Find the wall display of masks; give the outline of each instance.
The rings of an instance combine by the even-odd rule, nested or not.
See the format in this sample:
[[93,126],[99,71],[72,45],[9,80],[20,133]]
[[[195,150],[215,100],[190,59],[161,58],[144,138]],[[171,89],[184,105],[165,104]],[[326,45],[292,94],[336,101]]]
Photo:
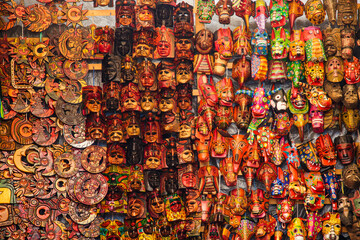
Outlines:
[[[359,3],[355,0],[254,0],[218,0],[198,0],[193,3],[171,0],[89,0],[85,1],[37,0],[36,4],[12,0],[1,2],[0,77],[0,239],[23,240],[27,239],[176,240],[194,239],[217,240],[307,240],[360,239],[360,98],[360,56]],[[109,26],[90,18],[103,8],[110,13],[113,24]]]

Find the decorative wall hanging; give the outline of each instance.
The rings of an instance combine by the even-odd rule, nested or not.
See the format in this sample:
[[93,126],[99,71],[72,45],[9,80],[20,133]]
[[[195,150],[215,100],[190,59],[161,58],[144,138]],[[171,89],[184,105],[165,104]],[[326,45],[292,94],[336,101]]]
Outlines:
[[70,60],[77,61],[81,60],[84,58],[89,58],[92,56],[92,52],[95,46],[94,41],[91,36],[90,31],[83,29],[78,28],[76,29],[70,29],[62,33],[59,39],[59,47],[61,54],[65,57]]
[[62,12],[63,16],[62,19],[67,21],[66,22],[65,25],[69,25],[72,24],[73,28],[75,28],[77,24],[81,26],[83,26],[82,21],[84,20],[88,20],[88,18],[86,16],[88,10],[83,10],[83,5],[81,5],[77,6],[75,2],[71,5],[70,3],[65,3],[62,8]]
[[52,21],[52,17],[50,12],[48,8],[44,6],[39,4],[35,4],[27,7],[24,14],[22,19],[24,26],[28,28],[28,30],[32,31],[33,32],[41,32],[45,30],[51,25]]

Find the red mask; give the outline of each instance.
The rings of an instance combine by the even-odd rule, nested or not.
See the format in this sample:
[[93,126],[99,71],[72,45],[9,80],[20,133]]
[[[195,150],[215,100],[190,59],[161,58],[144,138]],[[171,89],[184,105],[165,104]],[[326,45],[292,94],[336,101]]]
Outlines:
[[199,169],[199,170],[198,174],[200,181],[199,191],[204,195],[208,194],[212,195],[216,195],[219,189],[219,181],[218,183],[219,177],[219,171],[217,167],[213,166],[204,166]]
[[221,135],[221,134],[216,128],[213,132],[211,142],[211,157],[218,158],[224,158],[227,156],[229,147],[229,139]]
[[289,191],[289,198],[293,200],[304,200],[306,192],[306,188],[305,186],[303,174],[304,173],[300,172],[290,164],[288,164],[288,165],[290,172]]
[[239,165],[234,163],[232,158],[230,157],[226,158],[224,158],[220,163],[220,171],[223,176],[225,180],[225,184],[228,186],[236,186],[238,173],[239,169]]
[[278,220],[282,223],[289,223],[292,219],[293,214],[294,210],[294,201],[290,199],[283,199],[277,204],[277,208],[276,212],[278,217]]
[[360,62],[358,58],[354,57],[353,56],[353,61],[351,62],[347,60],[344,61],[345,76],[344,77],[347,84],[355,84],[359,82],[360,82]]
[[249,145],[247,139],[246,140],[246,135],[242,135],[238,134],[239,135],[232,135],[232,139],[230,141],[230,145],[232,152],[233,156],[233,160],[235,164],[240,164],[243,158],[244,154],[247,150]]
[[229,78],[223,78],[223,79],[216,83],[216,89],[219,101],[219,104],[223,106],[228,106],[228,107],[232,106],[232,105],[234,98],[234,92],[232,80]]
[[206,141],[206,139],[203,143],[201,140],[195,140],[195,144],[198,155],[198,160],[201,162],[208,162],[210,159],[209,145],[210,145],[209,141]]
[[337,158],[337,154],[336,153],[334,144],[329,134],[324,134],[326,135],[320,135],[316,140],[316,148],[318,152],[318,155],[321,161],[323,167],[331,166],[335,166]]
[[301,163],[308,171],[316,172],[320,171],[320,162],[317,156],[316,150],[314,144],[310,141],[311,142],[304,143],[298,146],[297,147],[298,152],[300,157]]
[[271,183],[276,180],[277,176],[276,167],[273,163],[269,162],[265,163],[263,163],[257,171],[257,176],[258,180],[265,184],[266,190],[267,191],[269,192],[271,188]]
[[251,217],[256,218],[264,218],[269,207],[269,195],[261,189],[256,189],[258,190],[253,190],[251,191],[251,195],[249,201],[251,208]]

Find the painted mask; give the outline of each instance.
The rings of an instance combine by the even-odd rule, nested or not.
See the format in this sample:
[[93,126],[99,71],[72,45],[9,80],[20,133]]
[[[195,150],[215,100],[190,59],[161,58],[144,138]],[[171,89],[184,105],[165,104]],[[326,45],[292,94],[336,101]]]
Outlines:
[[197,172],[193,165],[189,164],[185,165],[185,166],[178,170],[178,178],[179,180],[182,179],[179,182],[179,187],[180,189],[189,188],[196,188],[198,185]]
[[122,234],[120,229],[124,226],[124,223],[118,220],[111,220],[110,219],[103,221],[100,225],[100,229],[101,233],[100,238],[102,240],[109,240],[114,239],[112,240],[120,239],[121,234]]
[[353,197],[351,198],[350,199],[350,200],[352,204],[354,214],[358,217],[360,216],[360,194],[359,190],[356,190]]
[[209,54],[212,49],[214,37],[213,33],[211,31],[203,29],[198,32],[195,37],[195,47],[197,51],[201,54]]
[[320,25],[325,19],[325,15],[326,15],[324,7],[321,1],[322,0],[310,0],[306,2],[305,7],[305,13],[306,17],[312,24],[316,25]]
[[328,81],[333,82],[340,82],[343,80],[345,72],[344,69],[343,61],[340,57],[332,56],[334,57],[329,57],[325,67],[326,77]]
[[201,0],[198,3],[197,10],[198,10],[197,12],[199,20],[202,23],[210,23],[215,12],[215,2],[212,0],[207,1]]
[[309,116],[309,121],[311,122],[313,130],[316,133],[323,133],[324,129],[324,112],[320,110],[315,105],[311,105],[310,107]]
[[319,27],[310,26],[305,28],[304,27],[303,34],[305,42],[306,59],[307,61],[318,62],[322,62],[327,60],[325,54],[324,46],[322,41],[323,39],[322,33]]
[[[173,137],[172,137],[165,139],[163,142],[163,146],[165,146],[165,153],[164,151],[165,156],[164,157],[163,155],[163,161],[165,160],[166,166],[167,168],[171,168],[173,169],[177,167],[179,163],[178,155],[177,152],[175,138]],[[164,158],[165,157],[165,159]]]
[[285,92],[283,89],[281,89],[271,95],[271,97],[270,104],[276,113],[279,113],[287,110],[287,100]]
[[278,220],[282,223],[287,223],[291,222],[294,210],[294,201],[290,199],[282,199],[277,205],[276,214],[277,212]]
[[154,54],[154,59],[170,58],[174,58],[175,54],[175,40],[173,30],[169,28],[166,28],[163,24],[163,26],[156,28],[157,36],[155,40],[155,44],[156,46]]
[[353,164],[346,165],[344,169],[343,168],[342,176],[343,182],[345,186],[351,189],[357,189],[360,185],[360,172],[356,164],[352,163]]
[[293,30],[290,40],[290,46],[289,57],[290,61],[298,61],[296,60],[304,61],[305,59],[305,42],[303,36],[301,28],[300,30]]
[[92,114],[86,119],[86,139],[92,139],[97,140],[95,139],[101,140],[105,140],[105,138],[106,126],[105,128],[106,123],[104,118],[102,115]]
[[265,30],[265,26],[266,20],[269,16],[268,8],[265,1],[263,0],[257,0],[255,3],[255,15],[254,17],[258,27],[258,31],[260,32],[264,32]]
[[187,214],[190,214],[197,213],[201,212],[201,201],[200,203],[199,195],[198,191],[193,189],[189,189],[188,193],[186,195],[186,199],[185,206]]
[[192,60],[194,59],[194,44],[193,39],[183,38],[176,38],[175,41],[175,60],[183,59]]
[[146,6],[135,6],[135,12],[136,26],[136,30],[139,31],[142,29],[154,29],[155,25],[155,19],[154,12],[150,7]]
[[268,79],[273,83],[279,82],[284,83],[287,79],[287,64],[285,61],[279,60],[270,60],[269,67],[269,74]]
[[305,195],[306,193],[306,189],[302,172],[298,172],[295,167],[291,164],[288,164],[290,172],[289,191],[289,198],[295,200],[304,200]]
[[244,216],[246,217],[242,217],[239,225],[235,231],[236,234],[235,239],[237,240],[241,239],[242,240],[249,240],[255,235],[256,231],[256,224],[252,218],[248,217]]
[[134,83],[138,83],[137,74],[138,73],[137,70],[135,61],[129,56],[127,55],[126,57],[122,59],[121,66],[121,82],[124,83],[132,82]]
[[255,81],[260,81],[262,82],[266,80],[267,79],[268,69],[268,61],[266,57],[260,55],[260,56],[253,54],[251,57],[251,76],[254,80]]
[[244,20],[246,27],[246,29],[250,29],[249,24],[249,19],[252,13],[253,9],[252,1],[248,0],[244,0],[246,1],[234,1],[233,4],[233,8],[235,11],[236,15],[240,17]]
[[155,65],[150,61],[146,58],[145,60],[137,64],[137,68],[139,80],[139,90],[142,91],[148,90],[151,91],[156,91],[157,89],[156,69]]
[[216,83],[216,85],[215,85],[219,101],[219,104],[223,106],[231,107],[234,99],[233,87],[232,80],[229,78],[223,78],[223,79]]
[[283,171],[282,169],[278,167],[277,170],[277,179],[272,182],[271,185],[271,194],[273,198],[285,198],[288,194],[289,177],[289,173],[287,171]]
[[141,110],[140,103],[140,93],[138,87],[133,83],[129,83],[129,84],[121,89],[121,98],[123,102],[122,103],[121,111],[123,112],[130,111],[139,111]]
[[160,93],[159,110],[163,113],[168,113],[166,112],[172,113],[176,113],[177,106],[176,97],[177,99],[176,93],[174,90],[168,89],[163,89]]
[[304,75],[305,70],[304,69],[304,65],[302,61],[299,60],[295,61],[291,61],[287,62],[287,78],[292,81],[293,87],[299,88],[299,82],[302,82],[305,78],[305,73]]
[[218,183],[219,177],[219,171],[217,167],[213,166],[204,166],[199,168],[198,177],[199,175],[200,182],[199,187],[199,191],[203,194],[205,194],[216,195],[218,191],[219,187],[219,181]]
[[297,147],[298,152],[300,157],[301,163],[305,168],[306,169],[309,171],[315,172],[320,171],[320,162],[317,156],[316,150],[315,147],[312,142],[308,142],[302,144]]
[[231,107],[223,106],[219,106],[215,117],[215,124],[219,129],[226,130],[230,125],[233,118],[233,108]]
[[271,50],[272,58],[275,59],[283,59],[287,58],[289,50],[289,34],[287,30],[282,27],[278,28],[280,29],[274,29],[272,30],[271,43]]
[[307,232],[305,226],[303,222],[300,218],[293,218],[289,225],[288,226],[287,230],[288,228],[287,234],[290,239],[291,240],[306,240],[307,234]]
[[341,225],[340,214],[338,213],[334,213],[326,212],[322,217],[322,229],[323,239],[326,240],[338,240],[341,233]]
[[178,3],[174,11],[174,18],[175,22],[174,26],[174,30],[176,38],[183,38],[181,37],[187,38],[191,38],[193,35],[193,27],[194,23],[193,14],[193,6],[192,6],[188,4],[183,1],[179,3]]
[[[180,110],[185,112],[189,110],[192,110],[192,86],[189,84],[180,84],[182,85],[178,85],[178,89],[177,90],[179,95],[178,96],[178,100],[177,104]],[[181,118],[184,119],[186,118]]]
[[228,138],[220,134],[222,133],[216,129],[215,129],[212,134],[211,144],[210,149],[211,147],[211,156],[217,158],[224,158],[227,156],[229,147],[229,142]]
[[120,109],[120,88],[119,83],[115,82],[107,82],[109,83],[104,83],[104,87],[103,91],[104,97],[103,95],[103,100],[105,103],[104,110],[109,111],[119,111]]
[[340,29],[338,28],[328,28],[324,30],[323,29],[324,38],[324,42],[325,52],[327,57],[335,56],[340,57],[341,55],[341,42]]
[[236,135],[233,135],[231,140],[230,141],[230,145],[233,155],[233,160],[235,164],[240,164],[241,161],[248,147],[248,143],[245,135],[241,135],[240,134]]
[[144,218],[147,211],[146,208],[146,203],[145,196],[137,194],[138,195],[132,195],[128,196],[128,217],[134,219],[140,218]]
[[305,179],[305,183],[308,190],[308,193],[325,195],[325,189],[323,180],[321,175],[320,172],[306,172],[304,173]]
[[322,175],[324,180],[326,193],[330,198],[332,205],[333,210],[337,211],[337,199],[338,201],[337,193],[340,188],[338,177],[337,178],[336,173],[334,170],[330,170]]
[[160,90],[161,89],[168,88],[175,89],[176,87],[175,72],[175,68],[174,64],[165,61],[161,61],[157,67],[157,77]]
[[251,55],[251,48],[250,41],[251,37],[250,33],[247,29],[245,25],[240,25],[239,27],[235,28],[233,32],[234,44],[234,53],[240,56],[247,55]]
[[152,59],[153,57],[153,48],[152,43],[153,45],[152,39],[154,39],[153,32],[144,30],[139,33],[134,34],[133,54],[132,58],[142,58],[140,57]]
[[102,76],[102,82],[104,82],[105,83],[114,81],[115,82],[120,82],[121,80],[121,57],[111,54],[107,54],[109,55],[105,55],[104,58],[102,62],[102,69],[103,67]]
[[269,196],[267,193],[260,189],[256,189],[258,190],[253,190],[251,191],[251,195],[249,200],[249,204],[251,207],[251,217],[256,218],[264,218],[268,210],[269,206]]
[[354,1],[349,1],[339,0],[341,1],[338,1],[336,8],[337,6],[338,13],[337,24],[342,27],[347,27],[352,25],[355,26],[357,21],[356,10],[356,2]]
[[147,198],[148,202],[148,206],[149,212],[152,217],[157,218],[165,211],[165,207],[164,200],[157,191],[152,191],[154,192],[151,192],[149,197]]
[[294,88],[294,87],[290,89],[287,94],[288,103],[290,112],[294,114],[303,114],[307,113],[309,109],[309,105],[308,101],[303,93],[299,88]]
[[210,80],[208,83],[208,79],[206,76],[202,75],[203,76],[198,77],[198,83],[197,85],[200,90],[201,93],[203,98],[207,101],[206,102],[208,105],[213,107],[217,105],[218,101],[218,97],[214,84],[212,77],[209,78]]
[[262,182],[265,186],[267,191],[269,192],[271,188],[271,183],[276,180],[277,176],[276,167],[273,163],[269,162],[265,163],[263,163],[257,171],[258,180]]
[[271,27],[274,28],[281,27],[285,25],[288,17],[289,11],[289,5],[287,1],[279,0],[280,1],[273,0],[271,1],[270,2],[270,19]]
[[93,25],[92,32],[94,28],[95,33],[95,39],[96,43],[95,48],[97,51],[98,52],[103,54],[107,54],[112,52],[112,50],[114,39],[114,30],[110,28],[109,27],[109,26],[95,28],[97,26]]
[[245,94],[239,94],[235,96],[235,101],[237,104],[234,108],[233,116],[235,123],[239,129],[243,129],[243,130],[247,129],[251,120],[250,106],[251,104],[251,97]]
[[360,114],[358,109],[347,109],[344,105],[341,113],[342,121],[343,122],[344,122],[345,127],[348,132],[354,132],[359,128],[360,122]]
[[102,91],[101,87],[93,86],[87,86],[82,88],[83,102],[84,105],[83,114],[86,115],[93,113],[99,114],[101,110],[102,96]]
[[353,56],[353,49],[355,46],[355,30],[349,28],[345,28],[340,31],[341,39],[341,56],[342,58],[347,60],[351,60]]
[[336,148],[338,157],[342,164],[345,165],[352,163],[354,159],[355,153],[354,143],[353,139],[351,135],[343,135],[345,136],[340,136],[336,137],[334,141]]
[[289,12],[290,28],[293,32],[293,29],[295,21],[297,18],[302,16],[304,11],[304,4],[303,2],[299,0],[294,0],[296,1],[291,1],[289,4]]
[[294,125],[298,128],[300,141],[303,142],[304,140],[304,127],[309,121],[309,117],[308,113],[304,113],[306,114],[297,114],[293,115]]
[[162,150],[160,145],[155,143],[151,144],[149,144],[145,146],[144,151],[144,155],[145,169],[149,169],[154,170],[160,169],[162,167],[161,160],[161,152]]
[[253,33],[252,34],[251,40],[251,44],[253,47],[253,54],[266,56],[268,53],[268,47],[270,44],[270,40],[267,32],[265,31],[267,30],[260,31],[259,29],[255,29]]
[[312,240],[313,240],[317,239],[317,235],[321,232],[322,228],[321,219],[321,215],[317,212],[308,212],[307,219],[307,231],[308,229],[307,239]]
[[322,86],[325,78],[324,69],[324,63],[322,62],[316,62],[318,63],[310,62],[306,62],[305,65],[305,73],[307,77],[307,81],[309,85],[316,86]]
[[326,167],[329,166],[335,166],[337,158],[337,155],[335,149],[334,143],[333,143],[329,134],[324,134],[326,135],[320,135],[316,140],[316,147],[318,154],[319,157],[321,161],[322,166]]
[[221,59],[223,59],[228,60],[232,58],[233,47],[232,34],[230,28],[225,29],[221,28],[214,33],[214,37],[215,51],[219,52],[220,55],[219,55]]
[[190,61],[182,60],[184,61],[179,62],[176,67],[176,81],[179,85],[180,84],[192,83],[194,79],[193,68],[193,67]]
[[135,27],[135,13],[134,6],[132,5],[124,5],[117,2],[116,5],[116,28],[125,27],[131,27],[129,28]]
[[344,77],[347,84],[355,84],[360,82],[360,62],[358,58],[354,57],[353,56],[353,61],[351,61],[345,60],[344,63],[345,76]]
[[244,157],[241,166],[241,170],[246,182],[248,191],[250,191],[252,186],[253,179],[255,178],[256,168],[260,167],[259,166],[260,156],[259,150],[257,144],[253,144],[255,145],[250,146],[248,150],[244,153]]
[[160,180],[161,174],[159,171],[155,171],[151,170],[152,171],[148,171],[144,172],[145,182],[145,186],[147,191],[152,191],[161,189],[160,188]]
[[234,11],[232,7],[233,3],[229,0],[220,0],[216,5],[216,13],[219,17],[219,23],[222,24],[230,24],[230,18],[234,13]]
[[232,214],[239,216],[243,215],[246,211],[248,207],[248,201],[245,190],[241,188],[237,188],[239,189],[235,189],[231,190],[230,194],[229,205],[230,210]]
[[250,77],[251,71],[251,65],[250,61],[243,57],[244,58],[238,59],[236,59],[233,64],[232,74],[232,78],[236,80],[241,88],[243,87],[244,82],[248,81]]
[[125,130],[123,126],[123,122],[120,120],[120,116],[112,115],[112,117],[108,117],[107,120],[107,132],[106,130],[107,137],[109,142],[119,142],[124,143],[125,141]]
[[175,195],[170,196],[165,199],[165,208],[166,218],[167,218],[169,222],[177,221],[186,219],[186,214],[184,205],[182,199],[177,194],[173,194]]
[[161,143],[162,141],[161,135],[160,124],[158,120],[150,112],[149,115],[145,118],[144,119],[143,123],[143,127],[142,131],[144,136],[144,141],[146,144],[153,143]]
[[327,96],[325,91],[324,91],[323,87],[316,86],[312,86],[312,87],[309,85],[304,83],[300,83],[301,86],[303,86],[303,91],[304,89],[305,94],[311,105],[315,105],[318,109],[322,111],[326,111],[330,109],[332,105],[332,99]]
[[220,171],[224,178],[227,186],[236,186],[239,168],[238,164],[236,165],[231,157],[227,157],[229,158],[224,158],[220,163]]
[[351,202],[348,196],[342,194],[339,196],[338,203],[338,211],[340,215],[341,223],[342,225],[347,226],[347,227],[352,225],[353,223],[353,209],[351,203]]
[[257,240],[266,240],[271,239],[275,232],[276,223],[276,219],[270,215],[269,214],[269,219],[268,221],[264,219],[260,219],[256,227],[256,233],[255,235]]

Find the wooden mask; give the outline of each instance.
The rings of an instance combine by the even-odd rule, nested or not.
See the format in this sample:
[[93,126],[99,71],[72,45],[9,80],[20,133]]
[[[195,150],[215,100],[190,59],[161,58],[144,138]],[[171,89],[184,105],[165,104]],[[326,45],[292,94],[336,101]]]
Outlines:
[[197,10],[197,14],[200,22],[203,23],[210,23],[215,12],[215,1],[211,0],[200,0],[198,3]]
[[199,188],[199,192],[203,194],[206,194],[215,195],[218,193],[219,185],[219,171],[217,167],[213,166],[204,166],[199,169],[198,175],[200,180]]
[[156,48],[154,54],[154,59],[169,58],[174,58],[175,54],[175,40],[173,30],[169,28],[166,28],[164,25],[160,27],[156,27],[157,37],[155,41]]
[[341,56],[343,59],[350,60],[351,62],[353,55],[353,49],[355,46],[355,30],[354,30],[350,28],[345,28],[340,31],[341,39],[341,48],[342,48],[341,52]]
[[131,27],[131,28],[135,27],[135,12],[133,4],[123,4],[121,0],[117,0],[119,1],[116,1],[116,28],[125,27]]
[[243,84],[249,80],[251,73],[251,64],[249,60],[244,57],[243,58],[237,59],[234,61],[233,65],[232,74],[232,78],[234,78],[238,83],[241,89],[243,86]]
[[115,41],[114,50],[115,54],[122,56],[120,57],[124,57],[127,55],[132,55],[133,41],[133,32],[132,28],[128,27],[123,27],[121,28],[116,28],[115,33]]
[[329,134],[325,134],[327,135],[320,135],[316,140],[316,148],[323,167],[333,166],[336,164],[337,156],[335,149],[334,143],[333,143]]
[[106,124],[105,120],[103,116],[95,113],[92,113],[91,115],[90,113],[86,120],[86,139],[103,140],[105,140],[106,128]]
[[147,211],[146,204],[146,200],[145,195],[143,195],[139,193],[135,194],[130,194],[128,197],[128,210],[127,217],[133,219],[135,219],[144,218]]
[[156,7],[156,27],[160,27],[164,26],[167,28],[172,28],[173,26],[173,7],[167,4],[157,4]]
[[94,25],[92,26],[92,30],[94,33],[95,31],[94,36],[96,42],[95,51],[99,53],[106,54],[112,53],[113,49],[114,37],[114,30],[108,26],[103,27],[99,27],[95,29],[96,26]]
[[135,11],[136,27],[136,31],[140,31],[143,29],[154,29],[155,27],[155,17],[154,12],[150,7],[146,6],[135,6]]
[[160,145],[155,143],[153,143],[145,146],[144,151],[144,162],[145,166],[144,167],[145,169],[156,170],[161,169],[162,165],[161,159],[162,160],[161,156],[161,152],[162,150]]
[[289,48],[289,32],[285,29],[281,27],[282,28],[277,29],[273,29],[271,37],[271,50],[272,58],[277,60],[286,58],[288,56]]
[[[108,55],[105,55],[103,60],[102,61],[102,82],[106,83],[109,82],[120,82],[121,80],[121,57],[116,55],[110,54],[106,54]],[[115,90],[119,91],[118,89]]]
[[107,82],[109,83],[104,83],[103,98],[104,105],[103,107],[105,111],[113,112],[114,111],[119,111],[120,109],[120,93],[119,89],[120,89],[119,83],[115,82]]
[[320,62],[326,61],[325,50],[324,51],[323,41],[322,43],[323,38],[322,33],[319,27],[310,26],[303,29],[303,34],[305,42],[306,58],[307,61]]
[[356,189],[359,187],[360,183],[360,172],[356,164],[352,163],[353,164],[346,165],[342,173],[342,177],[344,185],[349,188],[352,189]]
[[304,61],[305,59],[305,44],[301,28],[300,30],[293,30],[290,40],[290,46],[289,57],[291,61],[298,61],[296,60]]
[[306,17],[312,24],[316,25],[320,25],[325,19],[325,15],[326,15],[324,7],[321,1],[322,0],[308,0],[305,5],[305,13]]
[[185,165],[181,168],[178,171],[179,186],[180,190],[181,189],[197,188],[199,180],[198,179],[197,171],[193,165],[189,164],[188,164],[186,165]]
[[140,102],[140,93],[138,87],[134,83],[130,82],[129,84],[121,89],[121,99],[122,101],[121,112],[132,111],[141,111]]
[[249,199],[249,204],[251,207],[251,217],[256,218],[264,218],[268,210],[269,206],[269,197],[268,193],[263,191],[262,189],[256,189],[258,190],[253,190],[251,191],[251,195]]
[[119,142],[124,143],[125,141],[125,133],[124,124],[121,120],[120,116],[118,115],[112,115],[108,117],[107,118],[107,129],[106,133],[108,140],[108,142]]
[[225,180],[225,184],[228,186],[236,186],[238,173],[240,169],[239,166],[239,164],[235,164],[235,163],[231,157],[228,157],[221,160],[220,165],[220,171],[223,176]]
[[294,0],[296,1],[291,1],[289,4],[289,15],[290,25],[290,29],[293,30],[294,25],[295,21],[297,18],[302,16],[304,11],[304,4],[303,2],[299,0]]
[[342,119],[343,124],[344,122],[345,127],[348,132],[354,132],[359,128],[360,122],[360,113],[358,109],[348,109],[344,106],[341,113]]
[[121,60],[121,83],[130,83],[128,82],[136,83],[137,85],[138,81],[136,63],[132,58],[131,56],[127,55]]
[[355,57],[354,56],[352,61],[348,61],[346,58],[344,62],[344,67],[345,75],[344,77],[347,84],[355,84],[360,82],[360,62],[358,58]]
[[102,109],[102,89],[101,87],[93,86],[85,86],[87,87],[83,87],[82,91],[84,108],[83,109],[83,115],[87,115],[91,113],[95,113],[100,114]]
[[190,38],[194,35],[193,30],[194,32],[193,24],[194,26],[193,11],[193,6],[189,5],[189,4],[182,1],[183,2],[177,4],[174,13],[174,18],[175,22],[174,26],[174,30],[176,38]]
[[356,1],[347,1],[341,0],[339,1],[338,1],[336,6],[337,6],[338,13],[337,20],[337,24],[342,27],[355,27],[357,23],[356,7],[357,9]]
[[134,36],[133,53],[132,57],[135,58],[139,58],[143,57],[145,58],[152,59],[153,57],[153,39],[155,39],[154,33],[150,31],[143,30],[143,31],[135,33]]
[[271,0],[270,3],[270,17],[271,27],[274,28],[281,27],[285,25],[288,17],[289,11],[289,5],[287,1],[279,0]]
[[231,1],[229,0],[220,0],[216,5],[216,13],[219,17],[219,20],[220,24],[230,24],[230,18],[234,13],[234,11],[232,7],[233,5]]
[[108,144],[107,151],[107,159],[110,164],[117,165],[122,165],[126,164],[126,153],[123,147],[118,143],[114,143],[112,144]]
[[194,43],[193,38],[176,38],[175,41],[175,60],[182,60],[184,59],[189,60],[193,60],[194,58]]
[[175,72],[175,68],[174,64],[169,62],[163,61],[162,61],[158,64],[157,69],[157,77],[160,90],[161,89],[175,89],[176,87]]
[[338,28],[328,28],[324,30],[323,29],[324,39],[324,44],[325,52],[327,57],[335,56],[340,57],[341,55],[341,42],[340,29]]
[[326,77],[328,81],[337,83],[342,81],[344,77],[345,72],[344,69],[344,63],[342,59],[342,58],[334,56],[330,57],[329,57],[325,67]]
[[145,91],[146,89],[151,91],[155,91],[157,90],[157,86],[156,69],[155,64],[153,63],[147,59],[144,60],[137,64],[137,69],[139,81],[139,90],[141,91]]
[[347,165],[353,162],[355,154],[354,146],[354,142],[352,136],[350,135],[345,135],[343,136],[339,136],[335,138],[334,142],[336,147],[338,159],[340,160],[343,165]]
[[227,156],[229,148],[229,142],[228,138],[224,136],[216,129],[215,129],[212,134],[211,149],[211,156],[217,158],[224,158]]

